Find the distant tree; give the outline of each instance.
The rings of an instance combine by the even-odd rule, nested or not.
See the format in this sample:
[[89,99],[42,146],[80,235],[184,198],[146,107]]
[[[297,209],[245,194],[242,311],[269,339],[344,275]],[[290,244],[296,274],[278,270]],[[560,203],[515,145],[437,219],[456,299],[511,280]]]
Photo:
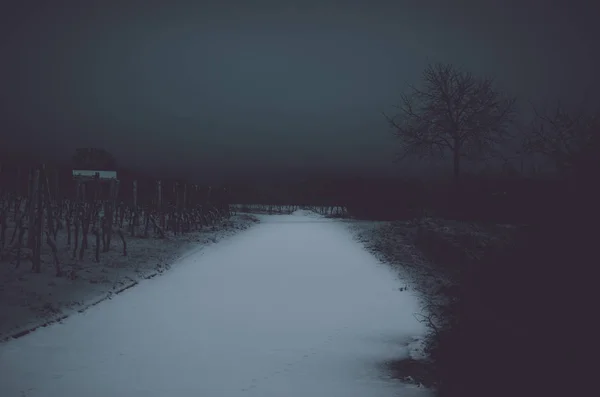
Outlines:
[[547,110],[540,112],[534,108],[535,116],[530,128],[526,132],[523,146],[526,152],[532,154],[539,154],[550,160],[559,172],[569,172],[575,167],[587,167],[591,157],[597,157],[598,153],[591,153],[591,149],[595,148],[600,132],[600,115],[582,112],[575,114],[566,110],[559,102],[551,111]]
[[461,166],[461,159],[480,159],[482,155],[489,155],[509,134],[509,129],[515,115],[515,99],[504,96],[493,87],[493,80],[489,78],[479,78],[468,72],[459,70],[452,65],[437,63],[428,66],[423,72],[421,89],[412,86],[409,93],[402,95],[397,115],[391,117],[384,115],[394,130],[395,135],[403,142],[403,150],[396,159],[401,160],[410,155],[425,156],[443,156],[448,152],[452,155],[454,179],[458,183]]
[[117,165],[115,157],[104,149],[96,148],[81,148],[76,150],[75,154],[72,157],[72,164],[75,169],[100,170],[115,170]]

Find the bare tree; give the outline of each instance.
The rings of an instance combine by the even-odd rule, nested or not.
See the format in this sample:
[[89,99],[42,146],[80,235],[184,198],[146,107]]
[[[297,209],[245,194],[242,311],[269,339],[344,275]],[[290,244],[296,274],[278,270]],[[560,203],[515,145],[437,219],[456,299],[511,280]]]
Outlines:
[[592,147],[592,143],[600,132],[600,118],[598,114],[591,114],[582,112],[575,114],[567,111],[559,102],[552,111],[539,112],[534,106],[535,117],[525,136],[523,147],[528,154],[539,154],[552,161],[559,172],[566,172],[571,170],[587,157],[587,151]]
[[452,153],[455,183],[459,181],[461,159],[479,159],[483,155],[492,153],[498,144],[502,143],[509,134],[510,125],[514,120],[515,112],[515,99],[506,97],[493,88],[493,80],[489,78],[477,78],[471,73],[459,70],[452,65],[438,63],[427,66],[422,76],[422,88],[411,87],[410,92],[401,96],[402,103],[397,107],[398,113],[393,117],[385,116],[394,130],[395,135],[404,142],[404,150],[397,158],[402,161],[407,155],[428,156],[443,156],[448,152]]

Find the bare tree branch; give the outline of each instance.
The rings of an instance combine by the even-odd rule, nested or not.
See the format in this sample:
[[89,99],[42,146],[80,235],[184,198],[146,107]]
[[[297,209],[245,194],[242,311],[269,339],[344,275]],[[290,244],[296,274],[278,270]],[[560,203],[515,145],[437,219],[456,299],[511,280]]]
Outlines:
[[396,106],[397,112],[395,116],[384,115],[395,134],[403,143],[403,149],[398,159],[416,155],[420,157],[442,156],[447,152],[453,153],[455,178],[458,179],[460,159],[465,158],[475,159],[490,153],[509,136],[509,130],[515,115],[515,99],[506,97],[493,88],[493,80],[477,78],[468,72],[457,70],[452,64],[438,64],[427,66],[422,76],[422,88],[410,87],[409,93],[402,95],[400,105]]
[[526,152],[540,154],[551,160],[559,171],[568,171],[573,167],[583,151],[588,147],[596,135],[600,133],[600,119],[598,114],[585,114],[581,112],[575,115],[567,111],[559,101],[551,111],[547,109],[541,113],[536,107],[531,105],[535,116],[525,137],[523,147]]

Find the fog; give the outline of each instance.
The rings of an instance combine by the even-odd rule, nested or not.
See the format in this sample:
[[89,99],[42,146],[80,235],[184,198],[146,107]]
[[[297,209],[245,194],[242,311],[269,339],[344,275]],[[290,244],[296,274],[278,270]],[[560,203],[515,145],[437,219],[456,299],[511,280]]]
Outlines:
[[121,165],[156,172],[235,179],[255,175],[313,172],[366,173],[384,174],[426,171],[431,164],[413,163],[394,165],[391,159],[398,146],[380,113],[396,103],[405,86],[416,82],[427,62],[452,62],[478,74],[495,77],[499,88],[524,100],[542,104],[557,98],[579,98],[599,87],[595,72],[600,65],[593,37],[600,37],[591,20],[594,7],[563,1],[551,6],[544,1],[428,1],[321,1],[315,2],[194,2],[140,2],[126,6],[95,2],[33,2],[3,9],[1,47],[4,61],[0,64],[1,150],[25,150],[53,160],[67,159],[76,147],[103,147],[115,155]]

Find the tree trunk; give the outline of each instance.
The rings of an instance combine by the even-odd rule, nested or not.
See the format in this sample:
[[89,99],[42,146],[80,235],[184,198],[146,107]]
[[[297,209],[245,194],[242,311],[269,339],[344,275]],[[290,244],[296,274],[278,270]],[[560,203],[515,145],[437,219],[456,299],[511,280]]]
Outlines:
[[460,174],[460,151],[456,148],[453,152],[453,173],[455,186],[459,186]]

